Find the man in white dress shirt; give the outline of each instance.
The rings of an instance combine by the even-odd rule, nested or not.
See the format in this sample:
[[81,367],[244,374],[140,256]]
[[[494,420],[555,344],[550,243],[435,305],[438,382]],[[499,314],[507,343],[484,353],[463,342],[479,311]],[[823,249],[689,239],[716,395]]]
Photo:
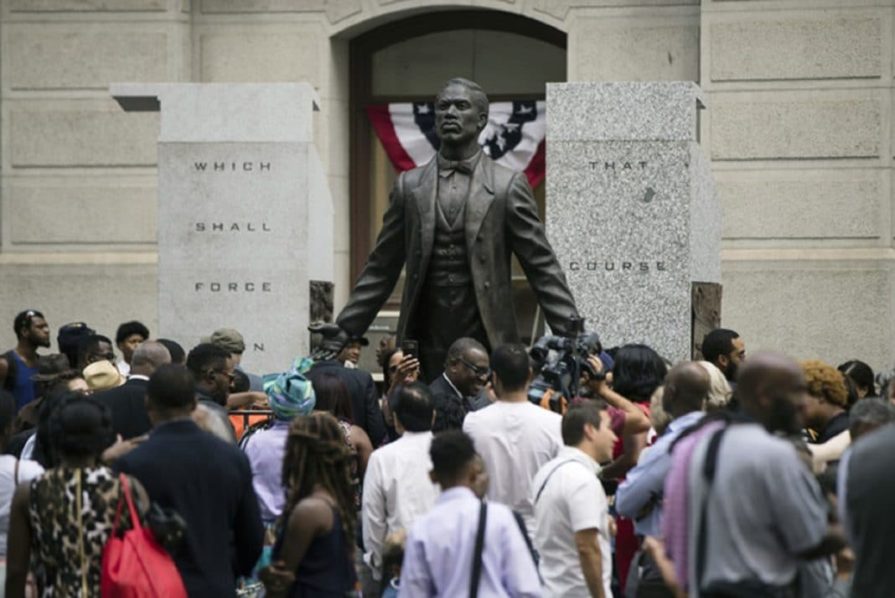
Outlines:
[[612,555],[610,545],[610,518],[607,498],[598,477],[599,463],[611,461],[613,446],[617,439],[611,428],[610,417],[602,401],[588,401],[571,407],[562,419],[562,434],[565,445],[557,457],[542,467],[534,478],[532,492],[536,525],[534,543],[540,555],[539,570],[544,581],[544,596],[560,598],[611,598]]
[[498,400],[489,407],[467,414],[463,428],[472,438],[490,477],[490,486],[487,496],[490,501],[505,504],[522,516],[530,536],[534,534],[534,521],[530,492],[532,479],[541,467],[556,456],[563,445],[561,434],[561,415],[532,404],[528,399],[528,391],[531,375],[528,352],[522,344],[509,344],[497,348],[491,356],[492,382]]
[[387,537],[398,530],[408,530],[417,518],[430,510],[438,495],[438,489],[429,476],[432,467],[429,451],[432,440],[431,428],[434,418],[434,407],[429,389],[424,383],[414,382],[403,387],[398,395],[394,411],[395,427],[401,438],[374,451],[369,459],[363,485],[363,533],[365,553],[364,560],[371,569],[375,580],[380,580],[384,545]]
[[[443,490],[432,509],[415,523],[407,539],[401,574],[399,598],[443,597],[450,598],[470,596],[475,586],[479,598],[529,598],[541,596],[541,587],[534,561],[512,512],[504,504],[482,503],[473,490],[481,485],[483,471],[471,439],[462,431],[452,430],[438,434],[433,440],[430,451],[433,467],[431,475]],[[483,513],[485,522],[481,536],[481,546],[478,552],[480,523]],[[475,580],[475,562],[479,563],[478,584]]]

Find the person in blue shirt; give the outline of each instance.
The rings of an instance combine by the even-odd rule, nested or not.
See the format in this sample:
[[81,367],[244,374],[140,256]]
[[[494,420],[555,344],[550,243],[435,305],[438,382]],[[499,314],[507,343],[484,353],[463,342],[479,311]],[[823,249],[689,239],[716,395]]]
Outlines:
[[36,387],[32,377],[38,373],[38,348],[50,348],[50,331],[49,326],[43,314],[36,310],[31,309],[20,312],[14,319],[14,329],[17,339],[16,347],[0,355],[0,387],[12,393],[15,398],[17,411],[36,398]]
[[682,432],[699,422],[704,415],[703,409],[710,387],[710,378],[705,368],[695,362],[683,362],[674,366],[667,375],[662,399],[664,409],[672,416],[672,420],[665,432],[645,453],[634,468],[628,472],[625,480],[617,489],[615,505],[618,513],[633,520],[636,534],[646,536],[661,536],[662,497],[665,479],[671,466],[670,446]]

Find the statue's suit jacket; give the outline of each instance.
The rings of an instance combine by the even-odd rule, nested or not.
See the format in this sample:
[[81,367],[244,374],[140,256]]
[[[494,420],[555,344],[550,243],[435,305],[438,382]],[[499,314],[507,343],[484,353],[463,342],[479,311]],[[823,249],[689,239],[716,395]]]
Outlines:
[[[518,340],[517,326],[513,302],[511,276],[511,254],[516,255],[536,295],[547,320],[554,332],[568,335],[568,319],[578,315],[574,301],[556,257],[547,240],[530,187],[524,175],[496,164],[483,152],[471,177],[465,215],[465,238],[470,272],[480,316],[492,348]],[[363,335],[397,283],[402,268],[406,263],[406,277],[397,332],[399,342],[411,330],[416,310],[426,308],[418,304],[432,251],[436,224],[437,160],[433,159],[425,165],[399,174],[390,196],[390,201],[376,245],[347,302],[337,319],[339,325],[353,335]]]

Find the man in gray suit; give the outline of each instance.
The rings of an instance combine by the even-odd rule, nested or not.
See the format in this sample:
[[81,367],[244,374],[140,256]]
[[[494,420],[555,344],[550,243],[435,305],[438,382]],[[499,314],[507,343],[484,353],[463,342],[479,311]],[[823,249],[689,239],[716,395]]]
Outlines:
[[569,319],[579,317],[563,273],[546,238],[533,196],[525,176],[496,164],[479,148],[478,137],[488,121],[488,98],[475,82],[457,78],[449,80],[436,99],[435,125],[441,144],[437,157],[425,165],[400,174],[395,183],[376,245],[347,303],[336,320],[340,328],[354,338],[364,333],[395,286],[402,267],[406,264],[406,277],[397,332],[398,339],[418,339],[424,379],[429,382],[441,371],[449,345],[459,337],[472,337],[490,348],[518,340],[511,281],[511,254],[516,254],[554,333],[574,335]]

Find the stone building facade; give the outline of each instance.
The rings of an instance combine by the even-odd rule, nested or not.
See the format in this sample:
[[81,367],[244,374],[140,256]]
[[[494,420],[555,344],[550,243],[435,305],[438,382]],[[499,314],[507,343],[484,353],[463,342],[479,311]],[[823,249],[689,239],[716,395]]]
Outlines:
[[893,297],[893,72],[895,0],[149,0],[0,0],[0,339],[4,348],[13,344],[11,320],[19,309],[41,308],[54,326],[81,319],[109,335],[120,320],[138,318],[156,325],[156,145],[158,113],[124,114],[107,93],[111,82],[235,82],[308,81],[322,98],[314,129],[335,204],[336,306],[341,304],[378,224],[376,201],[391,174],[378,172],[376,151],[357,147],[370,137],[358,115],[359,85],[373,98],[390,99],[432,94],[443,79],[455,74],[477,78],[493,95],[542,94],[544,81],[692,80],[705,90],[708,105],[700,126],[702,145],[711,158],[723,211],[723,325],[739,330],[751,350],[775,347],[799,357],[815,356],[835,362],[857,356],[887,369],[895,359]]

